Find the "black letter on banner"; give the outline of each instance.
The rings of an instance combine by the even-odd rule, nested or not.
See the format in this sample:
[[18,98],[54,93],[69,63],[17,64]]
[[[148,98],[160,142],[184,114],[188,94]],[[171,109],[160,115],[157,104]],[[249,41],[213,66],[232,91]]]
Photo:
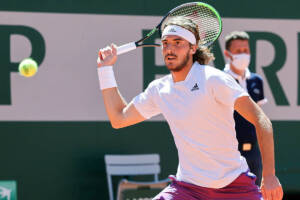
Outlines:
[[262,66],[263,71],[267,80],[273,95],[275,101],[277,105],[285,105],[285,106],[289,105],[289,103],[284,91],[276,74],[283,66],[286,60],[287,51],[286,48],[285,44],[282,38],[279,36],[273,33],[267,32],[248,32],[250,37],[251,60],[250,70],[251,69],[254,73],[256,70],[256,44],[258,40],[264,40],[269,42],[273,45],[275,53],[274,59],[272,63],[268,66]]
[[32,47],[32,51],[30,57],[36,61],[40,65],[44,59],[45,53],[45,42],[41,34],[36,30],[30,27],[26,26],[0,25],[0,52],[1,69],[0,78],[1,82],[0,87],[0,105],[11,105],[11,91],[10,72],[18,72],[18,67],[19,63],[12,63],[10,60],[10,39],[11,35],[22,35],[29,39],[31,43]]
[[225,58],[223,57],[223,53],[220,46],[219,41],[220,40],[216,41],[215,42],[212,47],[211,49],[215,57],[214,64],[215,67],[223,71],[223,70],[225,66]]
[[[148,84],[155,79],[155,75],[158,75],[169,74],[169,70],[163,65],[164,66],[159,66],[155,65],[155,48],[160,48],[158,47],[147,47],[143,48],[143,79],[144,86],[143,84],[143,89],[147,88]],[[155,43],[155,40],[160,38],[158,33],[156,33],[147,39],[147,43],[151,44]],[[144,30],[142,32],[144,38],[151,30]]]
[[300,33],[298,33],[298,77],[297,75],[298,81],[298,90],[297,103],[298,101],[297,105],[300,105]]

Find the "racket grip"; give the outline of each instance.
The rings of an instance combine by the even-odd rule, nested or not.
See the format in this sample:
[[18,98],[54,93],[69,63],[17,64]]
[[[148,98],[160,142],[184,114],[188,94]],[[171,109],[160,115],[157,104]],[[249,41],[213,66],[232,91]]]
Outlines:
[[136,45],[135,42],[130,42],[132,43],[128,43],[121,46],[117,47],[117,55],[120,55],[125,53],[136,49]]

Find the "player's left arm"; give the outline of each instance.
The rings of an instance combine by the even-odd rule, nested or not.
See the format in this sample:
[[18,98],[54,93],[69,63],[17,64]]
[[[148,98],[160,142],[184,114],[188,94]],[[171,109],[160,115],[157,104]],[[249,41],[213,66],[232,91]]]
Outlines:
[[278,179],[275,174],[275,167],[274,148],[274,144],[272,123],[259,106],[248,96],[244,96],[237,98],[234,105],[234,109],[246,119],[254,125],[256,129],[257,137],[261,153],[263,166],[262,179],[261,189],[264,199],[271,200],[281,200],[283,196],[283,193],[281,185]]

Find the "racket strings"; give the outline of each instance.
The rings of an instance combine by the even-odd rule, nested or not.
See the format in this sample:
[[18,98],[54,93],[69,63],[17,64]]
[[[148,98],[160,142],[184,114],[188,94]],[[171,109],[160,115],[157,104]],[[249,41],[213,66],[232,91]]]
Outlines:
[[219,35],[220,30],[219,30],[221,25],[219,19],[216,15],[212,10],[205,6],[201,6],[193,4],[189,5],[187,5],[183,7],[181,7],[171,13],[170,12],[170,17],[181,16],[186,17],[190,19],[195,23],[198,25],[198,29],[200,38],[200,44],[206,45],[210,45],[212,42],[216,40]]

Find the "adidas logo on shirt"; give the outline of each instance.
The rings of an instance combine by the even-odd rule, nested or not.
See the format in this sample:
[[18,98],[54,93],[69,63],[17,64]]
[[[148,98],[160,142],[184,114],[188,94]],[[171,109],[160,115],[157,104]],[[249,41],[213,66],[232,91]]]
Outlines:
[[196,83],[191,90],[192,91],[199,90],[199,88],[197,84],[198,83]]

